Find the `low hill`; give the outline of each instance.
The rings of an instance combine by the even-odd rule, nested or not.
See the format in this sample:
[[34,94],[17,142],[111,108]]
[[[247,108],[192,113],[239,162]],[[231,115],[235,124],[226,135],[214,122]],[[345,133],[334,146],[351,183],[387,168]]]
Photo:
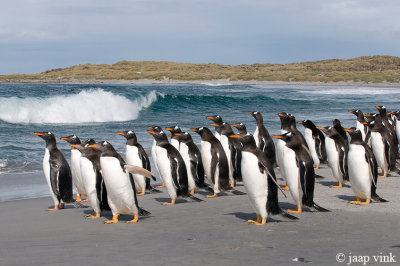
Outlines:
[[37,74],[26,74],[0,75],[0,82],[58,82],[91,81],[122,80],[172,80],[183,81],[225,79],[232,81],[248,81],[252,80],[261,81],[313,82],[354,82],[377,83],[385,82],[390,83],[400,83],[400,58],[391,56],[365,56],[356,58],[344,60],[335,59],[309,62],[282,64],[223,65],[217,64],[202,64],[180,63],[162,61],[158,62],[152,61],[121,61],[111,65],[103,64],[88,64],[50,70]]

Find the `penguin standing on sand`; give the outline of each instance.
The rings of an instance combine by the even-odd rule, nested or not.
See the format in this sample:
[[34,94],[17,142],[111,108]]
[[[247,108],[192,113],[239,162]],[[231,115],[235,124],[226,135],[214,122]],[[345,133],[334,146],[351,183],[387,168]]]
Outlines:
[[263,117],[261,113],[256,111],[249,111],[248,113],[250,114],[256,119],[257,125],[254,135],[254,138],[258,147],[265,153],[269,161],[270,159],[275,166],[276,162],[275,145],[268,131],[264,125],[263,122]]
[[379,177],[383,178],[387,177],[387,173],[391,170],[395,169],[397,154],[397,146],[394,144],[389,132],[383,125],[381,117],[378,115],[369,116],[375,119],[365,123],[368,124],[371,135],[371,147],[372,149],[379,167],[382,169],[382,173]]
[[353,114],[357,116],[356,128],[359,129],[362,135],[362,138],[365,142],[368,128],[364,123],[366,122],[364,115],[362,111],[357,109],[358,110],[349,110],[348,112]]
[[54,134],[50,132],[35,132],[34,134],[40,137],[46,141],[45,154],[43,160],[43,169],[46,180],[49,187],[50,193],[54,203],[54,207],[47,210],[52,211],[64,208],[64,203],[68,203],[73,202],[72,183],[72,177],[70,168],[68,164],[63,155],[57,147],[56,144],[56,140]]
[[[223,121],[221,117],[222,116],[216,115],[212,115],[214,116],[209,116],[205,118],[212,120],[215,124],[217,124],[218,126],[222,125]],[[222,128],[218,127],[215,127],[215,131],[214,135],[220,142],[221,138],[221,134],[220,129]]]
[[88,145],[89,148],[95,148],[101,152],[100,161],[101,170],[103,178],[107,191],[107,195],[108,203],[113,215],[112,219],[105,222],[106,224],[117,223],[120,214],[124,214],[133,215],[133,219],[126,223],[136,223],[138,220],[138,215],[147,216],[151,214],[139,207],[136,195],[135,183],[131,173],[139,173],[155,180],[154,176],[147,170],[141,167],[126,164],[122,157],[117,153],[112,145],[106,141]]
[[[141,167],[151,172],[151,168],[150,161],[147,154],[141,144],[138,144],[136,134],[131,130],[120,132],[115,133],[123,136],[127,139],[126,146],[126,160],[127,164],[134,165]],[[152,192],[161,192],[161,191],[153,189],[150,184],[150,179],[142,175],[138,174],[133,174],[135,182],[136,188],[141,191],[138,195],[142,197],[145,193],[146,189]]]
[[251,204],[257,215],[257,220],[248,220],[248,222],[258,225],[262,225],[266,223],[268,214],[279,214],[290,219],[296,219],[298,218],[288,214],[279,207],[278,198],[278,184],[276,183],[276,179],[272,163],[267,159],[265,154],[257,147],[254,138],[250,133],[245,135],[231,135],[230,138],[237,139],[241,143],[236,147],[242,151],[242,159],[241,163],[242,175],[245,188]]
[[[361,131],[355,128],[345,129],[345,131],[349,134],[351,139],[349,147],[348,160],[349,179],[353,191],[357,197],[357,201],[349,201],[353,204],[369,204],[372,197],[372,199],[378,202],[388,202],[381,198],[376,194],[377,182],[378,181],[377,174],[377,162],[374,156],[372,149],[363,141]],[[363,198],[366,202],[361,202]]]
[[180,148],[180,143],[175,136],[176,133],[182,133],[182,130],[177,126],[170,126],[172,127],[167,127],[164,129],[170,131],[171,135],[170,134],[171,140],[170,144],[171,143],[179,152]]
[[82,155],[80,158],[80,169],[82,178],[84,182],[85,190],[91,206],[94,212],[95,213],[86,215],[87,218],[93,219],[100,218],[100,211],[109,211],[110,209],[107,198],[107,192],[106,188],[101,171],[100,159],[101,153],[100,151],[93,148],[87,147],[96,143],[93,139],[86,141],[86,144],[70,144],[70,146],[75,148],[79,150]]
[[305,139],[308,145],[309,150],[312,156],[314,163],[314,168],[316,171],[319,167],[320,163],[321,163],[325,162],[327,157],[326,153],[325,144],[325,138],[322,132],[318,129],[317,128],[313,122],[309,120],[305,120],[303,121],[299,121],[298,123],[303,125],[305,128]]
[[346,145],[348,146],[349,142],[347,135],[344,129],[341,124],[340,120],[336,119],[333,119],[332,122],[333,123],[333,127],[337,132],[343,139]]
[[[77,195],[76,202],[80,202],[82,201],[81,197],[87,195],[86,192],[84,184],[84,180],[82,178],[80,168],[80,163],[81,153],[78,149],[71,146],[71,163],[70,167],[72,176],[73,184],[75,187],[77,191]],[[70,135],[70,136],[59,138],[62,140],[64,140],[71,144],[79,145],[81,142],[79,138],[75,135]],[[83,201],[88,201],[88,197],[87,199]]]
[[338,185],[336,186],[333,185],[329,187],[336,188],[341,188],[344,181],[348,181],[348,169],[347,162],[348,144],[332,125],[328,127],[316,127],[323,131],[326,135],[325,140],[325,144],[327,155],[328,164],[332,171],[333,175],[338,181]]
[[206,176],[207,176],[209,183],[212,187],[213,191],[213,195],[207,195],[207,198],[217,197],[220,192],[229,189],[229,170],[228,161],[226,155],[222,146],[220,142],[212,133],[208,128],[204,127],[198,128],[192,128],[191,131],[197,132],[201,137],[201,152],[202,160]]
[[180,145],[180,153],[185,163],[187,171],[188,179],[189,193],[193,196],[196,187],[205,187],[204,180],[204,170],[200,151],[196,144],[194,143],[192,138],[190,134],[186,132],[182,132],[180,133],[175,133],[175,138],[179,141]]
[[169,143],[166,135],[163,131],[159,132],[149,131],[147,132],[153,136],[156,142],[156,146],[155,150],[157,158],[157,167],[164,183],[171,200],[170,202],[164,202],[163,205],[174,205],[178,196],[184,197],[188,197],[195,201],[203,201],[189,194],[188,187],[188,178],[186,166],[184,161],[181,155],[177,149]]
[[273,138],[282,139],[286,144],[290,151],[285,152],[284,162],[285,171],[290,192],[296,204],[297,208],[296,210],[288,210],[288,212],[295,213],[301,213],[303,205],[321,212],[326,212],[329,211],[315,204],[314,199],[315,171],[314,173],[313,161],[307,147],[304,146],[298,132],[289,132],[287,133],[273,136]]
[[[285,163],[285,152],[289,149],[286,145],[286,142],[281,139],[278,138],[276,144],[276,150],[279,167],[279,170],[281,174],[282,179],[284,180],[286,185],[281,189],[288,190],[289,188],[287,182],[284,163]],[[285,112],[281,112],[283,113],[278,113],[279,119],[280,117],[281,127],[281,134],[283,134],[287,133],[291,131],[290,122],[290,117],[291,115]]]
[[[159,168],[158,170],[157,157],[156,149],[157,143],[155,139],[154,140],[151,149],[151,154],[153,162],[154,165],[158,173],[160,173]],[[158,126],[149,126],[148,128],[152,131],[156,133],[162,132],[162,128]],[[162,183],[161,185],[155,187],[157,188],[161,188],[165,187],[165,184],[163,180],[161,175],[159,174],[160,179]]]

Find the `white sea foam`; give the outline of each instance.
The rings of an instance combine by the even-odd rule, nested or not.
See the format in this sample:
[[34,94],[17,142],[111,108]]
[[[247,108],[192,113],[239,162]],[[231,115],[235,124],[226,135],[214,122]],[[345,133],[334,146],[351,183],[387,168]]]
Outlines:
[[302,90],[299,92],[303,93],[308,94],[321,94],[332,95],[330,94],[337,95],[361,95],[359,94],[375,95],[400,94],[400,89],[398,88],[375,88],[371,87],[371,88],[362,87],[362,88],[353,87],[351,88],[336,88],[330,89],[318,88],[318,90]]
[[156,91],[150,91],[147,95],[131,100],[123,96],[99,89],[94,89],[90,90],[83,90],[77,94],[53,96],[46,98],[36,98],[34,97],[24,98],[11,97],[11,98],[0,97],[0,120],[10,123],[24,123],[45,124],[49,123],[62,124],[70,124],[125,121],[133,120],[137,118],[141,110],[148,107],[157,100],[157,95],[164,96],[161,94],[157,94]]

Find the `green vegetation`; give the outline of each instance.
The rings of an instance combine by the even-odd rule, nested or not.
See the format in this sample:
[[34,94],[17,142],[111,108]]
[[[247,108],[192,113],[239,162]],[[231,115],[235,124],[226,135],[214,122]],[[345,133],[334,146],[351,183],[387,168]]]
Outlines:
[[90,81],[121,80],[138,80],[142,79],[159,80],[178,80],[183,81],[225,79],[232,81],[248,81],[252,80],[261,81],[313,82],[354,82],[377,83],[383,82],[400,83],[400,58],[391,56],[367,56],[344,60],[337,59],[287,64],[273,64],[231,65],[176,63],[163,61],[159,62],[149,61],[121,61],[112,65],[102,64],[91,64],[79,65],[66,68],[49,70],[38,74],[26,74],[0,75],[0,82],[57,82]]

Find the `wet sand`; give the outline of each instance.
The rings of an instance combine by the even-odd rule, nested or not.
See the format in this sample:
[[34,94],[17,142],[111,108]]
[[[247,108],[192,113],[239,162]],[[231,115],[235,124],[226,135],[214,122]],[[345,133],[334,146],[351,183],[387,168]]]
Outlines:
[[[85,219],[84,215],[92,211],[88,208],[75,208],[70,203],[65,210],[50,212],[45,210],[52,205],[50,198],[43,198],[4,202],[0,203],[0,265],[253,265],[301,265],[309,262],[315,265],[345,265],[336,261],[336,255],[343,252],[346,264],[349,256],[368,256],[393,254],[398,264],[400,260],[400,203],[399,198],[400,178],[396,173],[385,179],[379,179],[377,194],[391,202],[385,203],[374,203],[362,206],[349,204],[348,201],[355,199],[349,186],[339,189],[327,187],[335,183],[330,170],[325,164],[317,172],[324,179],[317,179],[315,191],[315,202],[323,207],[330,209],[330,213],[309,212],[306,208],[297,221],[288,220],[279,216],[270,216],[265,226],[257,226],[247,223],[247,220],[256,218],[246,195],[234,196],[230,193],[214,199],[206,199],[204,191],[196,195],[205,202],[188,202],[179,199],[175,206],[161,206],[162,202],[168,199],[167,193],[149,194],[139,198],[140,206],[151,212],[151,216],[139,219],[138,224],[125,224],[132,216],[121,216],[118,224],[103,224],[104,221],[111,218],[110,212],[95,220]],[[282,209],[294,208],[290,194],[285,198],[279,194]],[[241,184],[238,190],[245,190]],[[385,263],[385,265],[393,265],[397,263]]]

